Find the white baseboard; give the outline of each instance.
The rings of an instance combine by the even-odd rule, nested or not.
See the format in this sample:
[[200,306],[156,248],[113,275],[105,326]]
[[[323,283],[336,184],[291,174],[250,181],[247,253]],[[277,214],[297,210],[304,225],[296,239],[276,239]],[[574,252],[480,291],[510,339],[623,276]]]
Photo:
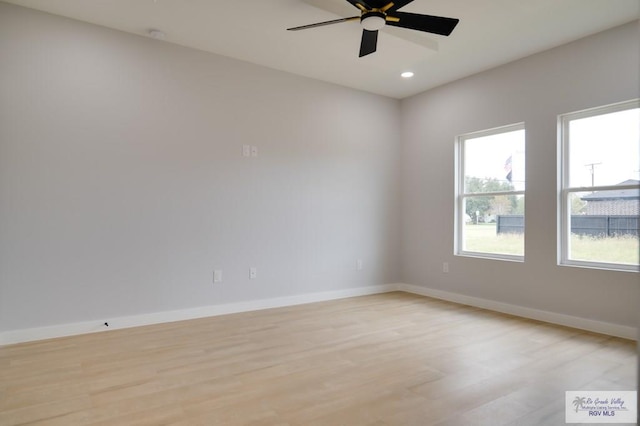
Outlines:
[[105,326],[104,321],[89,321],[26,329],[12,331],[0,332],[0,345],[19,343],[61,337],[148,325],[236,313],[303,304],[395,291],[399,288],[397,284],[361,287],[291,296],[273,298],[209,306],[179,310],[112,318],[107,319],[109,326]]
[[519,306],[476,297],[418,286],[406,284],[397,284],[397,289],[406,292],[490,310],[526,318],[608,335],[633,340],[638,340],[638,329],[633,327],[593,320]]
[[638,330],[632,327],[598,321],[540,310],[418,286],[399,283],[314,293],[209,306],[179,310],[113,318],[108,318],[109,328],[99,321],[88,321],[4,332],[0,332],[0,345],[4,345],[126,328],[244,312],[265,309],[297,305],[395,291],[401,291],[495,311],[536,320],[633,340],[638,340]]

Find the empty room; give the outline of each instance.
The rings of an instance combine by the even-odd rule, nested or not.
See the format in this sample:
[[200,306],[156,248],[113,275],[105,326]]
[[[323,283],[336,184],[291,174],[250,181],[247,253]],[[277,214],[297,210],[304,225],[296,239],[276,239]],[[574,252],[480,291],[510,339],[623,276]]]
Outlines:
[[640,158],[640,3],[636,0],[227,0],[0,0],[0,425],[387,425],[539,425],[636,423],[638,381]]

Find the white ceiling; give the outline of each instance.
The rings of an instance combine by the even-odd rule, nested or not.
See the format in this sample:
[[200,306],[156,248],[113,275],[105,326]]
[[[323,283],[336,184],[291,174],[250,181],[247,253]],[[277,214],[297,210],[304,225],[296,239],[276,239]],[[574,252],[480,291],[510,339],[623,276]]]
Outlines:
[[[343,0],[4,0],[12,3],[132,33],[146,36],[149,29],[156,28],[166,33],[165,42],[191,47],[285,71],[395,98],[403,98],[463,77],[638,19],[640,0],[416,0],[401,11],[460,18],[460,22],[450,37],[445,37],[397,28],[385,28],[379,36],[377,53],[362,58],[358,57],[361,29],[357,21],[293,32],[285,28],[360,14],[358,10]],[[409,69],[416,74],[412,79],[401,79],[400,73]]]

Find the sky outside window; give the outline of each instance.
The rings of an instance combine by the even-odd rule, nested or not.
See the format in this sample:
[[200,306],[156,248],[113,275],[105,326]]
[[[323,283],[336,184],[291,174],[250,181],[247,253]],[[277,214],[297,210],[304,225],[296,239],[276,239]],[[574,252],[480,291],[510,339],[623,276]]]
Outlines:
[[583,187],[613,185],[632,179],[638,180],[640,176],[640,109],[636,108],[597,116],[573,120],[569,124],[570,143],[569,148],[570,152],[569,177],[571,187]]
[[511,183],[515,190],[525,190],[525,129],[514,131],[469,139],[465,140],[464,153],[465,177],[474,177],[484,179],[492,178],[504,183],[509,183],[507,176],[511,170]]

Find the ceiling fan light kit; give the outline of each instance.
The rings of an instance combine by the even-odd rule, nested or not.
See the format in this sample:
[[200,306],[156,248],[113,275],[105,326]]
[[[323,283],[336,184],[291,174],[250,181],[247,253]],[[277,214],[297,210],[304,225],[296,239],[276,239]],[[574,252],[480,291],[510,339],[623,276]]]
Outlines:
[[352,21],[359,20],[363,29],[359,56],[363,57],[376,51],[378,31],[387,25],[442,35],[449,36],[458,23],[459,19],[403,12],[397,11],[414,0],[397,0],[393,3],[386,0],[346,0],[361,11],[361,15],[290,28],[287,30],[296,31]]
[[385,26],[386,22],[384,13],[376,11],[373,11],[365,13],[361,16],[361,24],[364,29],[368,31],[377,31],[381,29]]

